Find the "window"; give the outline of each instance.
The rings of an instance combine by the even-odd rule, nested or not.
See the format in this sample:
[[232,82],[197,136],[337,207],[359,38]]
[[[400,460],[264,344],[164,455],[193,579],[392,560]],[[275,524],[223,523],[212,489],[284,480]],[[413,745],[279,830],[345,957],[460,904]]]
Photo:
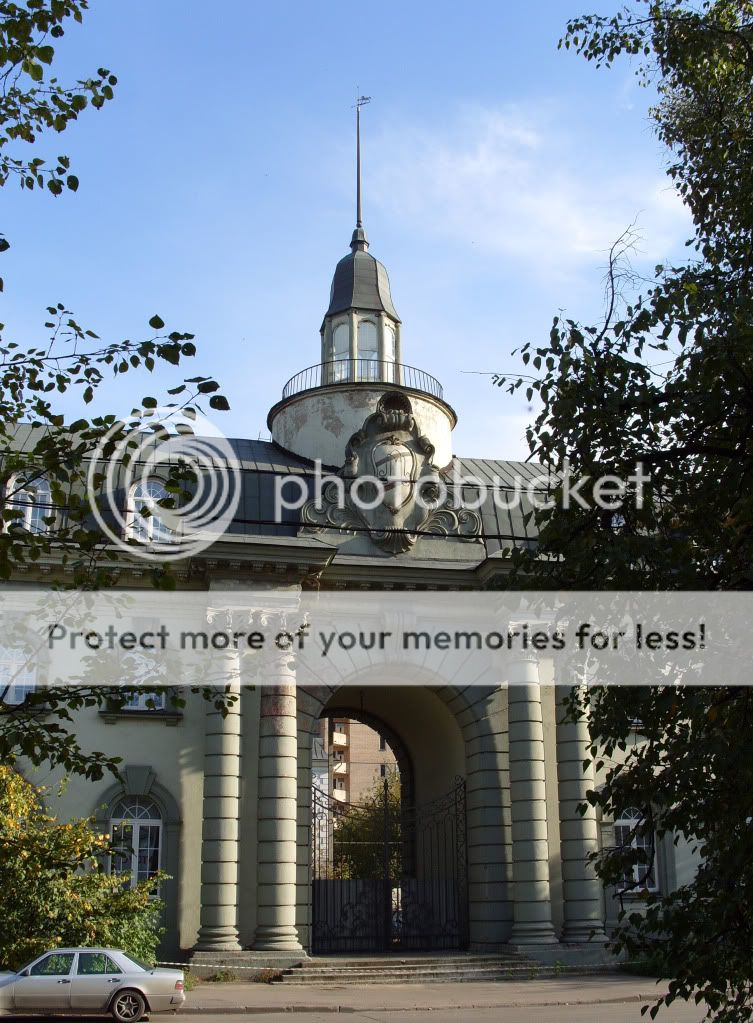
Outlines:
[[369,320],[361,320],[358,325],[358,338],[359,378],[367,380],[377,380],[381,377],[379,373],[377,328],[374,322]]
[[157,692],[146,690],[142,690],[131,694],[127,697],[122,706],[122,711],[164,711],[166,706],[166,695],[161,692]]
[[385,751],[387,747],[386,746],[386,741],[384,737],[384,736],[379,735],[379,747],[380,751]]
[[[614,825],[615,846],[619,849],[645,849],[646,856],[650,857],[653,844],[652,837],[646,834],[635,834],[634,829],[638,827],[644,819],[644,815],[636,807],[629,807],[615,820]],[[654,857],[653,869],[649,872],[649,863],[635,863],[627,867],[624,876],[624,883],[625,887],[641,886],[653,891],[657,889],[655,877],[656,862]]]
[[153,801],[142,797],[125,797],[118,802],[113,809],[110,822],[113,846],[116,850],[111,859],[111,873],[123,874],[129,887],[152,877],[159,871],[161,858],[162,820],[159,808]]
[[387,773],[386,764],[385,765],[384,763],[380,765],[380,777],[385,778]]
[[9,705],[19,705],[23,703],[27,695],[35,689],[37,682],[37,668],[33,661],[29,652],[16,648],[10,648],[0,645],[0,702]]
[[335,327],[333,334],[333,360],[335,364],[331,367],[332,371],[332,380],[336,382],[350,379],[351,374],[350,351],[350,331],[348,323],[342,323]]
[[77,975],[94,975],[119,974],[123,972],[112,959],[104,953],[98,952],[79,952],[77,968]]
[[70,973],[74,957],[74,953],[52,953],[35,963],[29,971],[31,976],[64,976]]
[[51,524],[43,520],[52,516],[55,510],[52,500],[49,480],[43,475],[37,475],[36,471],[27,471],[13,476],[6,485],[6,507],[21,513],[8,521],[8,527],[20,528],[36,534],[43,534],[50,531]]
[[340,776],[334,776],[334,788],[342,790],[345,786],[344,779]]
[[151,972],[154,967],[132,955],[122,953],[123,957],[128,963],[132,963],[139,971]]
[[396,337],[394,328],[388,323],[385,322],[383,343],[384,347],[383,358],[383,370],[382,379],[385,381],[394,382],[395,376],[396,346]]
[[146,543],[169,543],[175,536],[174,531],[166,525],[163,519],[166,509],[159,504],[170,497],[165,485],[161,480],[153,478],[141,481],[132,488],[129,498],[126,520],[127,538]]

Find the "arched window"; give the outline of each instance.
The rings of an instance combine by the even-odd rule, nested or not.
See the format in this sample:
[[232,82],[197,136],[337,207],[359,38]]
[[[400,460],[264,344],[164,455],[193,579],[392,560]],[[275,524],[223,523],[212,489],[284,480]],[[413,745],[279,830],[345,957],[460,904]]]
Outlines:
[[348,323],[341,323],[334,328],[333,335],[333,352],[332,381],[337,382],[350,379],[350,332]]
[[378,338],[376,324],[370,320],[361,320],[358,324],[358,360],[359,378],[367,380],[379,380],[378,354]]
[[137,482],[130,491],[126,521],[127,538],[136,540],[143,543],[165,543],[174,539],[176,533],[166,525],[161,516],[165,512],[160,503],[170,497],[165,485],[160,479],[153,478]]
[[383,344],[384,348],[383,359],[383,374],[382,379],[385,381],[394,382],[395,378],[396,344],[396,335],[393,326],[389,323],[385,323]]
[[124,875],[129,886],[151,878],[160,870],[162,838],[162,816],[155,802],[149,798],[138,796],[125,796],[114,805],[111,813],[110,830],[115,851],[111,858],[111,872]]
[[17,647],[13,648],[0,645],[0,702],[9,705],[20,705],[35,688],[37,684],[37,667],[32,658],[30,652]]
[[[614,832],[615,846],[619,849],[644,849],[646,856],[649,860],[654,846],[653,836],[635,831],[644,819],[644,814],[638,809],[634,807],[627,807],[614,822]],[[644,887],[650,890],[656,890],[656,862],[654,858],[654,863],[635,863],[625,868],[624,885],[631,888],[637,886]]]
[[53,516],[55,512],[49,480],[43,475],[38,475],[36,470],[26,470],[11,477],[6,486],[6,506],[20,513],[7,522],[9,528],[21,528],[36,534],[42,534],[50,531],[52,523],[43,521]]

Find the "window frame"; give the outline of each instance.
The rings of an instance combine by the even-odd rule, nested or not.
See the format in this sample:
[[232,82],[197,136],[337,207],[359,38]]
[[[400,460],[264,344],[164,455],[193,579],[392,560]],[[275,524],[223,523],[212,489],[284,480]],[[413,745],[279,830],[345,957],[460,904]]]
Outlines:
[[[634,830],[647,818],[637,807],[629,806],[623,809],[619,815],[614,818],[612,825],[612,831],[615,849],[637,849],[642,848],[649,852],[653,849],[653,863],[635,863],[631,864],[632,879],[625,877],[617,887],[618,892],[625,896],[636,895],[645,890],[654,893],[659,892],[658,875],[659,858],[656,837],[648,835],[637,835]],[[622,840],[618,840],[618,828],[625,829],[625,834]],[[625,838],[629,838],[629,844],[626,844]]]
[[[370,318],[364,318],[358,320],[357,329],[357,340],[356,347],[358,371],[360,380],[375,381],[380,380],[379,353],[379,333],[377,324]],[[373,347],[364,347],[367,340],[370,345],[373,341]],[[368,339],[362,337],[368,333],[370,335]]]
[[[35,664],[29,671],[24,671],[23,675],[24,681],[12,681],[4,682],[2,668],[0,667],[0,703],[6,706],[22,706],[27,696],[36,691],[39,686],[39,665]],[[28,662],[29,658],[26,653],[15,647],[9,647],[0,641],[0,666],[6,662],[6,653],[11,679],[15,664],[19,671],[22,666],[18,661]],[[21,694],[19,699],[9,699],[11,695]],[[34,680],[26,681],[27,677]],[[4,691],[7,684],[7,692]]]
[[[17,470],[9,478],[4,487],[4,507],[22,511],[23,515],[10,520],[4,520],[4,530],[21,529],[37,536],[47,535],[53,532],[57,521],[58,509],[52,500],[51,485],[46,473],[30,468]],[[44,503],[40,504],[38,500],[38,491],[40,484],[45,491]],[[54,519],[49,523],[42,521],[45,517]],[[30,483],[28,479],[30,474],[35,477]]]
[[[37,960],[28,968],[28,976],[55,977],[66,977],[71,976],[73,971],[76,960],[76,952],[51,951]],[[42,965],[55,957],[67,957],[70,956],[70,963],[67,972],[56,973],[41,971],[35,972],[36,968]]]
[[[97,950],[82,950],[78,952],[75,971],[75,976],[110,976],[118,974],[122,975],[124,971],[106,952]],[[82,961],[87,957],[98,957],[103,958],[110,967],[102,971],[97,971],[87,972],[81,970]]]
[[[136,482],[130,487],[126,501],[125,538],[147,545],[168,544],[177,537],[177,533],[166,526],[159,514],[161,510],[158,501],[170,497],[165,480],[156,475]],[[160,498],[136,496],[138,489],[157,484],[163,492]],[[143,514],[142,508],[150,502],[149,515]]]
[[[159,816],[126,816],[115,813],[122,805],[130,803],[137,806],[142,797],[124,795],[115,802],[110,810],[109,819],[109,832],[113,846],[116,847],[116,829],[126,826],[131,828],[130,851],[122,853],[112,853],[109,858],[108,872],[121,875],[129,888],[135,887],[141,881],[148,881],[162,869],[164,850],[164,827],[165,823],[162,810],[151,797],[143,797],[144,804],[155,809]],[[140,837],[142,829],[157,827],[157,867],[143,878],[139,878]],[[117,858],[124,860],[128,857],[130,870],[117,869]],[[153,895],[157,897],[158,891],[156,886]]]

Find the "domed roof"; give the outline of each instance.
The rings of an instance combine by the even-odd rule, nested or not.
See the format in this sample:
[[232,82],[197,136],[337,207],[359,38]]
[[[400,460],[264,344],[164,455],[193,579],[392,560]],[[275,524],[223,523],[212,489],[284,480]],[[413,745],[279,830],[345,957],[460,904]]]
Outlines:
[[337,264],[332,282],[329,307],[325,315],[327,317],[353,308],[372,311],[383,311],[390,317],[399,322],[399,318],[392,302],[388,275],[385,266],[368,253],[368,241],[363,227],[358,227],[354,230],[351,242],[351,253],[342,258]]

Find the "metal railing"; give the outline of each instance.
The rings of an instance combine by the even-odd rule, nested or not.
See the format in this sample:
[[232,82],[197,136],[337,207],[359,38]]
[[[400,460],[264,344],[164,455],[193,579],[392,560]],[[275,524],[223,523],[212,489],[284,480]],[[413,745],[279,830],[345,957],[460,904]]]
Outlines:
[[344,359],[313,365],[301,371],[288,380],[283,389],[282,400],[304,391],[337,384],[368,384],[372,383],[393,384],[426,393],[441,400],[443,396],[443,388],[435,378],[426,372],[411,366],[392,362],[362,358]]

